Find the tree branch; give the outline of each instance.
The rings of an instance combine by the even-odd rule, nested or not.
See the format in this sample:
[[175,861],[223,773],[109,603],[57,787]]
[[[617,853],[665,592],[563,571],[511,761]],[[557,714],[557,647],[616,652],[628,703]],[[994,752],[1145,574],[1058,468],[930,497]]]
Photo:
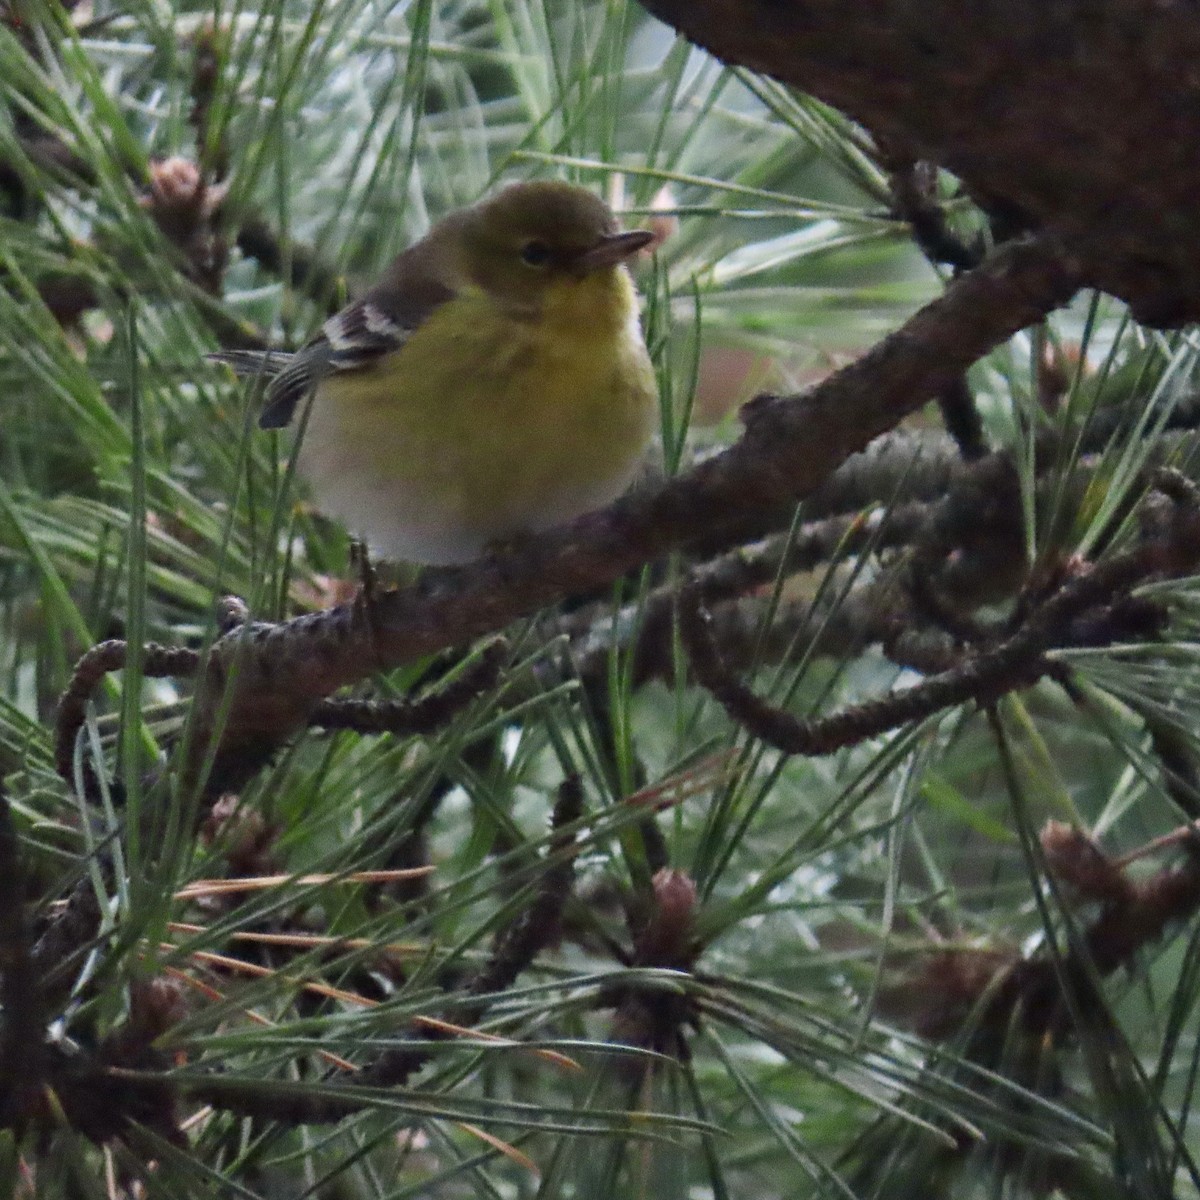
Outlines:
[[1130,302],[1138,319],[1151,324],[1178,324],[1200,316],[1200,241],[1187,237],[1200,187],[1200,160],[1189,150],[1200,141],[1200,84],[1193,67],[1200,55],[1200,26],[1192,5],[1151,0],[972,0],[926,0],[917,6],[905,0],[642,0],[645,8],[723,60],[768,74],[834,105],[870,130],[885,145],[904,146],[913,157],[954,171],[984,210],[1006,227],[1053,233],[1079,258],[1087,282]]
[[629,495],[605,509],[460,569],[427,572],[415,586],[377,596],[366,621],[360,606],[346,605],[278,625],[250,624],[235,630],[215,645],[198,703],[189,772],[197,776],[229,688],[232,694],[217,753],[203,786],[208,795],[233,788],[257,770],[283,739],[306,722],[319,700],[381,668],[392,667],[498,629],[557,600],[604,586],[631,570],[762,512],[811,494],[850,456],[915,410],[975,361],[1019,330],[1069,300],[1079,284],[1074,264],[1053,240],[1029,239],[1006,246],[979,268],[965,275],[866,354],[799,397],[761,397],[745,410],[746,431],[736,444],[672,481]]

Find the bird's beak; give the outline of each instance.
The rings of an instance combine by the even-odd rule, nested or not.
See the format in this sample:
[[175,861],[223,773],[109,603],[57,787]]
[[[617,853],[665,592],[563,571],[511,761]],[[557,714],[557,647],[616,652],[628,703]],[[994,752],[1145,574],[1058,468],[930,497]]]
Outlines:
[[599,242],[578,256],[572,265],[579,274],[586,275],[599,269],[614,266],[624,261],[654,240],[654,234],[647,230],[636,230],[602,236]]

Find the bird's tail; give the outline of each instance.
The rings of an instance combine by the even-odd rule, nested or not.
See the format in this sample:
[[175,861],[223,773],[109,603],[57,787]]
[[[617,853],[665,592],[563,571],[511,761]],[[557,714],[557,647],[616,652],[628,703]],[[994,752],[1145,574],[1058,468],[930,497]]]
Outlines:
[[294,356],[291,352],[272,350],[251,350],[240,349],[215,352],[205,355],[208,360],[229,365],[239,377],[261,377],[265,379],[273,378],[283,371],[291,362]]
[[229,365],[239,377],[252,377],[266,382],[264,407],[259,415],[259,426],[266,429],[281,428],[290,423],[299,402],[315,383],[314,358],[311,350],[294,353],[276,350],[229,350],[207,354],[207,359]]

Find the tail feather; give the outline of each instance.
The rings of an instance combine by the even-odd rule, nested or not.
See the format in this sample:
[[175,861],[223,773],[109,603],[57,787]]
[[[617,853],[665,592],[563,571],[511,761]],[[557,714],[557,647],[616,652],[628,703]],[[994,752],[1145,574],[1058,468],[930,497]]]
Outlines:
[[261,376],[267,379],[273,378],[288,366],[294,356],[290,352],[271,350],[251,350],[239,349],[215,352],[206,355],[207,360],[221,363],[230,366],[239,377],[250,377]]
[[284,351],[230,350],[207,354],[207,359],[230,366],[239,377],[250,377],[266,381],[265,403],[258,420],[259,426],[266,429],[286,427],[292,419],[298,403],[314,383],[313,357],[311,353],[296,354]]

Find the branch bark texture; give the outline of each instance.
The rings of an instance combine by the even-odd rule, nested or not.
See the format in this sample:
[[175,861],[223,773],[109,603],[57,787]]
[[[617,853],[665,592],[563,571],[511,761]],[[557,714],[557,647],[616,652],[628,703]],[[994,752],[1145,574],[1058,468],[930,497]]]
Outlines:
[[1081,259],[1089,283],[1129,301],[1139,319],[1154,324],[1180,323],[1200,317],[1200,239],[1195,238],[1195,198],[1200,192],[1200,160],[1192,150],[1200,139],[1200,21],[1194,4],[1170,0],[796,0],[642,0],[649,11],[725,61],[763,72],[838,107],[885,143],[952,170],[979,202],[1006,225],[1055,233]]
[[319,700],[367,675],[479,637],[563,598],[602,587],[631,570],[761,513],[812,494],[847,458],[911,413],[981,356],[1070,299],[1079,285],[1076,266],[1054,239],[1033,238],[1012,243],[966,275],[859,359],[797,398],[762,397],[747,409],[745,434],[732,447],[671,482],[623,498],[610,507],[461,569],[429,573],[417,586],[377,596],[368,608],[354,603],[278,625],[244,625],[216,645],[197,704],[192,745],[204,756],[218,724],[220,747],[208,773],[208,794],[238,786],[286,736],[304,723]]

